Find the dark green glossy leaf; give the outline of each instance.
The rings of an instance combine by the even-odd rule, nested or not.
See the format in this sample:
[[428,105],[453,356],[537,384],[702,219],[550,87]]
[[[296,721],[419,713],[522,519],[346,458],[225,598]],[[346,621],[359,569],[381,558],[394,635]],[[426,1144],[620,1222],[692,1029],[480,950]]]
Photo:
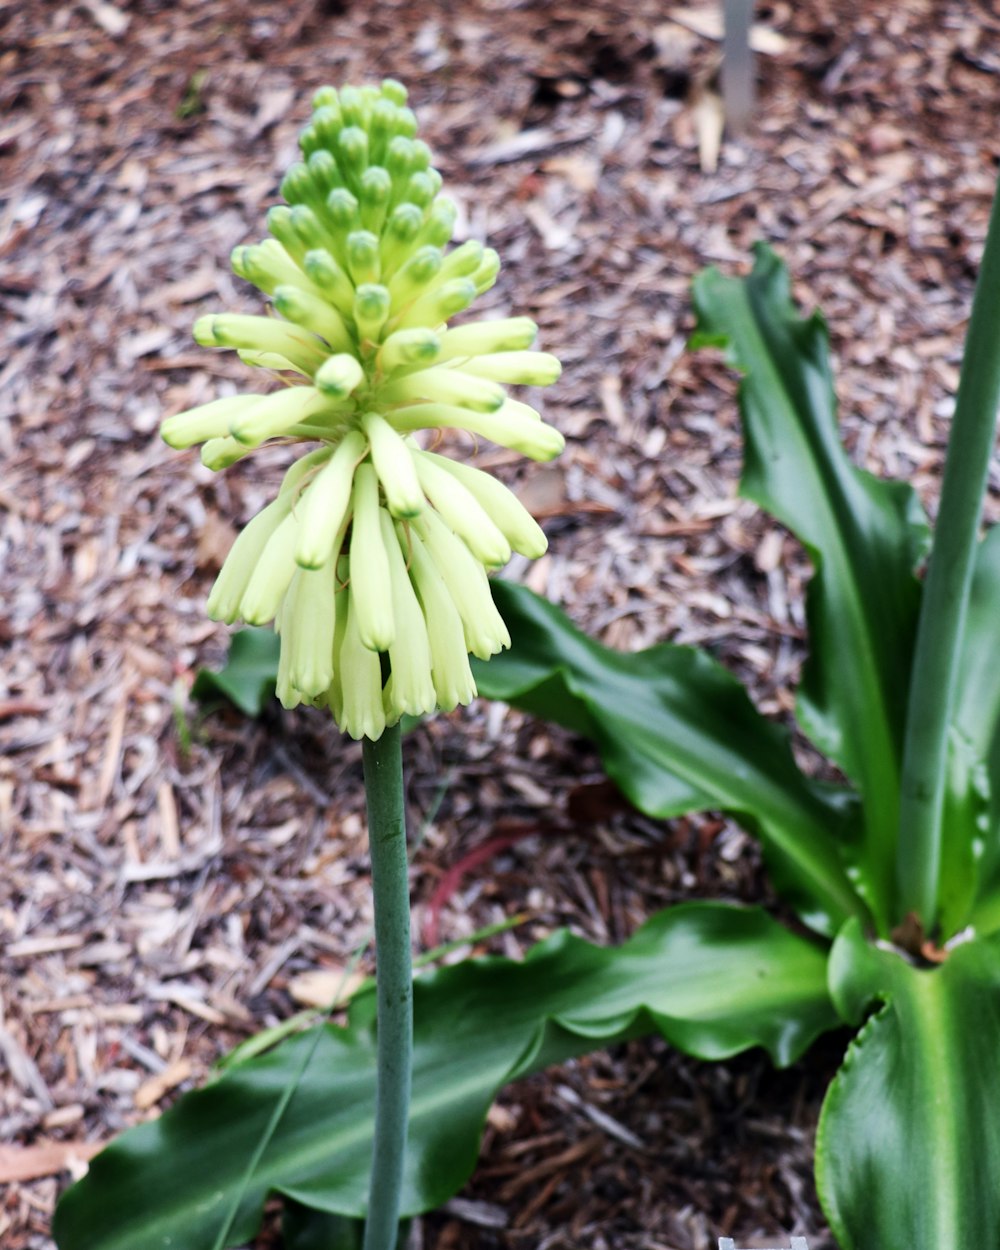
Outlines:
[[286,1201],[282,1215],[282,1250],[362,1250],[364,1226],[363,1222],[328,1212],[316,1210],[293,1201]]
[[494,597],[511,633],[512,648],[474,669],[480,691],[584,734],[596,742],[608,774],[639,809],[660,819],[699,809],[720,809],[736,813],[759,834],[778,887],[809,924],[823,932],[835,932],[844,918],[864,910],[842,867],[843,842],[853,814],[850,793],[819,786],[807,779],[795,765],[785,732],[758,714],[741,685],[709,656],[692,648],[662,645],[637,653],[623,653],[604,647],[580,633],[560,610],[522,587],[495,580]]
[[[658,914],[617,950],[596,947],[561,931],[517,962],[496,957],[437,969],[416,982],[414,1083],[403,1212],[409,1216],[439,1205],[460,1188],[473,1169],[485,1115],[499,1087],[518,1076],[610,1042],[655,1031],[689,1053],[716,1060],[760,1044],[782,1065],[795,1060],[819,1033],[837,1024],[826,986],[826,953],[809,940],[790,934],[760,910],[695,902]],[[226,1246],[252,1237],[267,1193],[274,1190],[310,1208],[355,1217],[364,1213],[371,1146],[375,1071],[371,993],[354,1003],[347,1029],[323,1025],[229,1071],[207,1088],[185,1096],[160,1119],[131,1130],[94,1160],[88,1176],[63,1196],[53,1229],[60,1250],[124,1250],[167,1245],[188,1250],[210,1250],[279,1097],[309,1059],[299,1084],[242,1201]]]
[[192,689],[193,698],[202,701],[209,701],[223,696],[249,717],[257,717],[274,696],[280,640],[271,629],[246,628],[232,635],[229,654],[225,666],[217,672],[202,668],[198,673]]
[[907,484],[881,481],[851,465],[839,440],[825,325],[819,315],[800,319],[790,299],[787,269],[766,246],[758,245],[753,273],[744,280],[728,279],[712,268],[697,276],[694,289],[699,328],[695,342],[724,344],[730,362],[746,373],[739,391],[746,443],[742,492],[787,525],[806,546],[816,570],[806,597],[811,649],[799,693],[799,715],[812,739],[841,766],[862,792],[867,830],[860,883],[883,926],[893,910],[900,771],[911,662],[919,600],[919,584],[913,572],[927,549],[928,530],[915,494]]
[[843,1250],[972,1250],[1000,1245],[1000,975],[1000,937],[989,937],[956,946],[943,966],[932,969],[917,968],[895,952],[868,944],[853,921],[837,940],[830,962],[831,991],[844,1018],[856,1023],[875,1001],[885,1005],[863,1025],[825,1099],[817,1140],[817,1182],[822,1204]]

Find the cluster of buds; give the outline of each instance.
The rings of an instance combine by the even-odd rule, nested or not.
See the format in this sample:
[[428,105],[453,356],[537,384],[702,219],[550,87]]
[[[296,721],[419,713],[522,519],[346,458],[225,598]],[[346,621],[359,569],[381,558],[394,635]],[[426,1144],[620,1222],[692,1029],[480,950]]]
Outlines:
[[403,714],[417,715],[470,702],[476,692],[467,654],[487,658],[510,643],[490,593],[486,570],[504,565],[513,551],[537,558],[547,546],[542,531],[509,490],[487,473],[427,449],[427,439],[446,429],[464,431],[542,461],[559,454],[564,440],[534,409],[506,395],[502,384],[547,385],[560,375],[556,357],[529,349],[537,333],[533,321],[520,317],[448,325],[497,280],[499,257],[473,240],[447,251],[457,217],[453,203],[439,194],[441,183],[401,85],[388,79],[378,88],[322,88],[300,142],[304,160],[291,168],[280,186],[286,204],[269,211],[267,241],[234,250],[233,270],[271,297],[276,316],[212,315],[197,320],[193,334],[201,345],[234,348],[246,364],[277,372],[284,385],[270,394],[229,396],[166,419],[161,435],[175,449],[203,443],[202,460],[211,470],[227,467],[267,441],[316,444],[289,467],[276,498],[243,529],[228,556],[209,599],[209,614],[223,622],[274,623],[281,637],[278,695],[286,708],[304,701],[329,707],[339,725],[354,737],[376,738]]

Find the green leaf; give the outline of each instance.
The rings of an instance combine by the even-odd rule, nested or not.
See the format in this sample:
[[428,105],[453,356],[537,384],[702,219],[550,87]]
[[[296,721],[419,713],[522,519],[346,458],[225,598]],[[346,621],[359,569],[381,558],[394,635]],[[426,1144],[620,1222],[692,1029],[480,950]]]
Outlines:
[[[960,854],[967,864],[966,875],[981,881],[980,902],[974,918],[978,928],[1000,926],[1000,712],[1000,531],[1000,526],[993,528],[979,544],[963,637],[953,734],[949,802],[954,804],[954,795],[976,795],[980,799],[969,823],[945,818],[949,849],[943,867],[950,867],[950,861]],[[958,927],[965,917],[957,916],[948,928]],[[978,839],[981,863],[975,862]]]
[[199,670],[191,692],[195,699],[206,701],[222,696],[230,701],[248,717],[258,717],[274,695],[280,640],[272,630],[260,628],[246,628],[232,635],[228,659],[223,669],[217,672],[206,669]]
[[911,663],[920,590],[913,572],[927,549],[929,533],[917,499],[909,484],[881,481],[852,466],[839,440],[825,326],[819,314],[800,319],[790,299],[787,269],[767,246],[758,245],[753,273],[744,280],[728,279],[712,268],[699,275],[693,287],[699,328],[694,342],[725,344],[729,361],[746,373],[739,391],[746,443],[742,491],[792,530],[808,550],[816,571],[806,597],[811,649],[799,693],[799,718],[814,741],[841,766],[861,791],[867,829],[860,882],[883,927],[893,911],[900,774]]
[[777,887],[812,927],[832,935],[847,916],[865,912],[842,865],[843,846],[854,814],[850,792],[817,785],[802,774],[794,762],[785,731],[759,715],[739,682],[709,656],[692,648],[662,645],[637,653],[621,653],[603,646],[580,633],[559,609],[522,587],[494,580],[493,594],[511,633],[512,649],[474,667],[480,692],[563,725],[596,741],[608,774],[636,806],[653,817],[666,818],[693,810],[720,809],[735,813],[760,836]]
[[915,1250],[973,1250],[1000,1245],[1000,1014],[1000,938],[981,939],[955,946],[944,965],[931,970],[916,967],[894,951],[869,945],[853,921],[838,939],[830,963],[831,991],[843,1016],[855,1022],[875,1000],[886,1004],[864,1024],[826,1096],[817,1137],[817,1183],[821,1201],[842,1250],[880,1250],[894,1246]]
[[[716,1060],[760,1044],[780,1065],[794,1061],[818,1034],[837,1024],[826,986],[826,953],[810,941],[787,932],[761,910],[710,903],[690,903],[656,915],[619,949],[599,948],[561,931],[531,951],[523,962],[491,957],[435,970],[416,982],[413,1095],[403,1213],[409,1216],[438,1206],[461,1187],[474,1167],[485,1115],[500,1086],[524,1074],[611,1042],[656,1031],[689,1053]],[[186,1095],[162,1117],[128,1132],[93,1161],[88,1175],[65,1195],[56,1213],[53,1233],[61,1250],[121,1250],[170,1245],[187,1250],[209,1250],[277,1101],[311,1046],[316,1049],[250,1185],[226,1244],[238,1244],[253,1236],[267,1193],[275,1191],[310,1208],[355,1218],[364,1214],[371,1148],[375,1069],[371,993],[353,1004],[348,1027],[321,1026],[229,1071],[205,1089]]]
[[364,1226],[362,1222],[332,1213],[313,1209],[289,1200],[284,1207],[282,1222],[283,1250],[362,1250]]

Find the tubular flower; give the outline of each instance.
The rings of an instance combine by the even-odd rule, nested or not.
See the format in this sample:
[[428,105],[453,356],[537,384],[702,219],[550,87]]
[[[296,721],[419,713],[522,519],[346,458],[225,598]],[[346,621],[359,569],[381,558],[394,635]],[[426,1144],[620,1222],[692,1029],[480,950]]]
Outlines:
[[404,713],[416,715],[469,702],[476,694],[468,654],[486,659],[510,643],[491,596],[486,570],[505,564],[513,550],[534,559],[547,547],[543,532],[508,489],[484,472],[425,448],[442,430],[464,431],[542,461],[560,454],[563,437],[527,405],[507,396],[504,385],[550,385],[561,373],[555,356],[531,349],[537,327],[526,317],[449,324],[497,280],[499,257],[473,240],[449,249],[457,212],[446,197],[401,85],[388,79],[378,88],[323,88],[315,95],[313,117],[299,139],[304,159],[289,170],[280,187],[286,203],[268,212],[269,239],[233,251],[233,270],[272,298],[274,316],[208,315],[195,322],[194,337],[201,345],[234,348],[247,365],[277,372],[284,385],[274,392],[223,398],[164,420],[161,435],[175,449],[202,443],[202,461],[213,470],[228,466],[270,440],[311,446],[288,470],[276,497],[238,535],[207,604],[214,619],[274,625],[281,638],[278,696],[287,708],[304,701],[329,707],[341,727],[354,737],[377,738]]

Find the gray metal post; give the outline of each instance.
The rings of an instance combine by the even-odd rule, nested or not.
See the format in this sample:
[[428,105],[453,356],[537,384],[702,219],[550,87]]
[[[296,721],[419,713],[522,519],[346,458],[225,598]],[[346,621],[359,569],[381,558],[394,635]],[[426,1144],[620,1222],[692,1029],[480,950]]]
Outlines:
[[754,96],[754,60],[750,42],[754,5],[753,0],[723,0],[724,31],[722,81],[725,118],[731,133],[738,134],[745,132],[749,126],[753,112]]

